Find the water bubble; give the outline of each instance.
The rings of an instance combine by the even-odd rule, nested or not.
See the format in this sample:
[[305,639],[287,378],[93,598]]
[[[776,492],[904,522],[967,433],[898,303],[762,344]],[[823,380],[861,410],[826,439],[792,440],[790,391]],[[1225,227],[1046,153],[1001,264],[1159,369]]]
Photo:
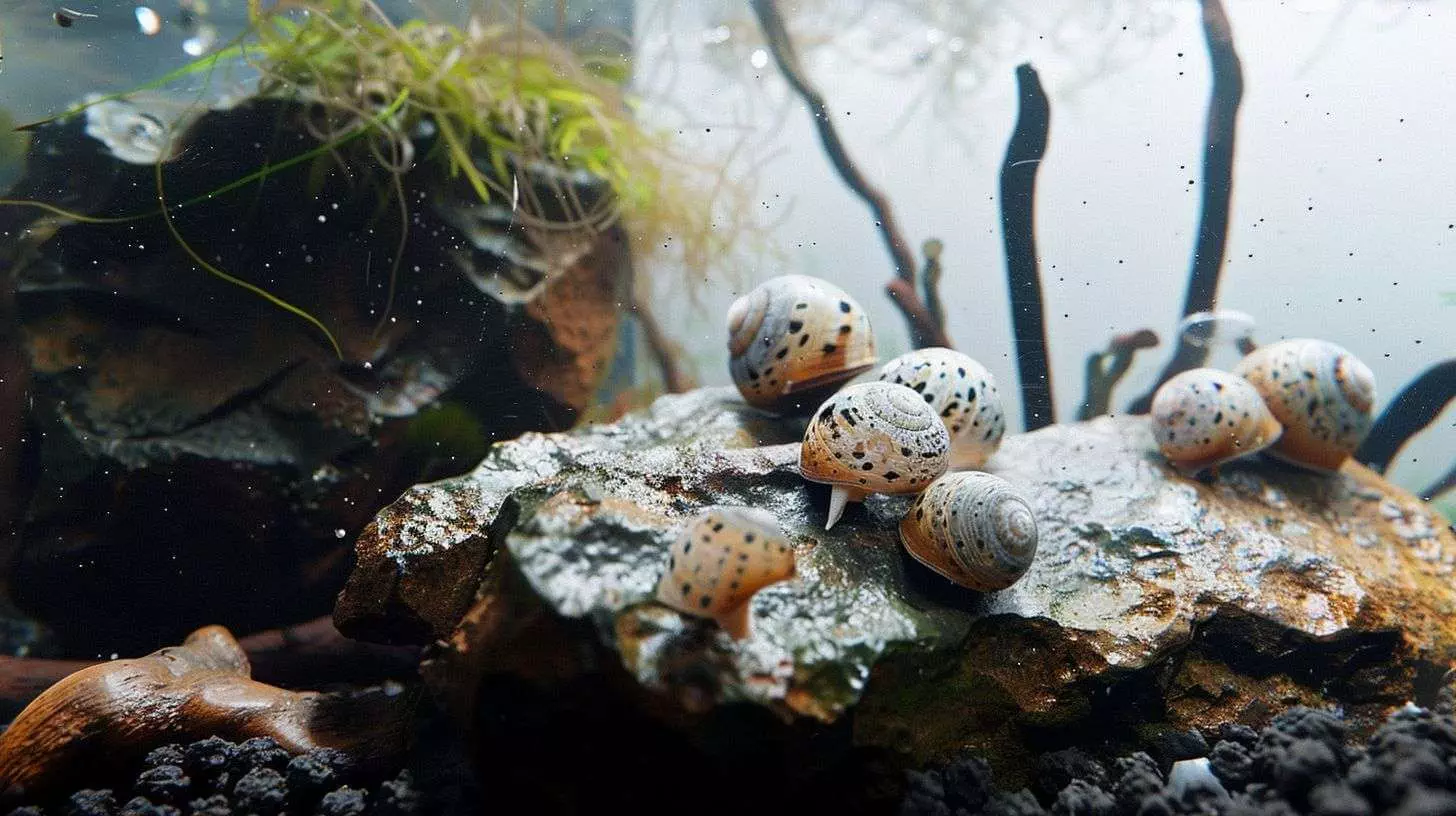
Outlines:
[[1249,314],[1235,310],[1198,311],[1185,317],[1178,326],[1176,334],[1190,345],[1201,348],[1207,348],[1224,343],[1237,345],[1241,342],[1251,339],[1255,325],[1254,318]]

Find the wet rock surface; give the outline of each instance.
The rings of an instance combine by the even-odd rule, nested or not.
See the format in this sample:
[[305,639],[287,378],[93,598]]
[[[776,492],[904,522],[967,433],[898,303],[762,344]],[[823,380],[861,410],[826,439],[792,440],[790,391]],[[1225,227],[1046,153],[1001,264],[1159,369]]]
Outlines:
[[[850,510],[831,533],[822,530],[828,490],[799,479],[795,468],[803,421],[771,418],[745,407],[732,389],[710,389],[669,397],[619,423],[555,435],[531,434],[495,447],[473,474],[413,488],[376,518],[357,542],[358,563],[334,613],[340,628],[355,637],[440,643],[425,673],[450,708],[474,719],[503,678],[562,691],[593,675],[610,706],[646,711],[711,743],[730,719],[743,731],[824,728],[854,743],[932,759],[968,747],[986,753],[1003,779],[1025,778],[1038,754],[1092,733],[1185,758],[1208,746],[1193,729],[1240,721],[1262,725],[1290,703],[1341,704],[1352,729],[1370,729],[1410,696],[1434,695],[1441,671],[1456,654],[1456,539],[1447,523],[1416,499],[1354,464],[1335,476],[1319,476],[1261,460],[1230,466],[1206,483],[1182,478],[1159,459],[1144,418],[1103,418],[1008,438],[988,468],[1022,490],[1036,512],[1042,539],[1035,563],[1023,581],[1003,592],[980,596],[951,585],[902,554],[894,526],[909,500],[876,496]],[[754,601],[754,637],[741,643],[651,601],[678,525],[709,504],[747,504],[773,511],[799,554],[799,579],[765,589]]]
[[[85,216],[141,216],[118,223],[88,223],[32,207],[0,206],[0,261],[7,292],[0,312],[29,369],[30,391],[23,395],[26,435],[19,480],[9,489],[15,462],[2,462],[0,513],[19,517],[0,577],[16,606],[53,628],[67,654],[145,652],[201,624],[220,623],[245,633],[326,613],[350,566],[349,543],[374,512],[408,485],[444,468],[434,439],[417,451],[411,424],[421,410],[447,400],[470,407],[481,444],[532,429],[565,427],[587,405],[610,360],[627,262],[616,229],[576,242],[568,259],[543,249],[535,260],[553,271],[522,303],[507,308],[478,279],[510,273],[516,263],[486,239],[513,240],[493,221],[461,227],[442,221],[428,205],[448,183],[425,166],[403,175],[398,198],[360,140],[337,149],[348,167],[323,155],[214,197],[210,190],[318,147],[299,105],[256,99],[233,100],[224,110],[195,106],[169,130],[185,103],[143,93],[37,129],[26,170],[7,197],[46,203]],[[199,268],[157,214],[156,159],[177,232],[208,262],[317,316],[339,341],[341,360],[315,325]]]

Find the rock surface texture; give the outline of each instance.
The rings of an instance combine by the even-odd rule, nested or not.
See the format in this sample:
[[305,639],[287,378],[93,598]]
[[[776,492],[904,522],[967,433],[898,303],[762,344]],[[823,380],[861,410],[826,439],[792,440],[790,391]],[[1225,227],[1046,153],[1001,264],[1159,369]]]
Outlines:
[[[471,475],[414,487],[377,517],[357,542],[358,564],[335,610],[339,628],[358,638],[440,643],[425,672],[449,707],[474,715],[481,704],[480,685],[500,676],[561,689],[588,672],[605,678],[611,694],[690,732],[723,710],[764,709],[774,715],[746,721],[852,733],[852,741],[928,760],[972,747],[1014,779],[1041,750],[1085,736],[1175,746],[1188,731],[1234,720],[1262,726],[1277,711],[1295,703],[1342,704],[1355,727],[1374,727],[1392,706],[1433,693],[1456,653],[1456,534],[1416,498],[1354,464],[1329,477],[1261,460],[1230,466],[1205,483],[1184,478],[1161,462],[1145,417],[1102,418],[1010,437],[987,467],[1022,491],[1034,509],[1042,540],[1025,579],[1004,592],[981,596],[950,584],[902,553],[895,526],[909,499],[873,496],[828,533],[822,530],[829,490],[796,475],[803,420],[771,418],[746,407],[730,388],[667,397],[616,424],[498,444]],[[704,619],[687,618],[651,600],[678,527],[705,505],[752,505],[772,511],[799,555],[799,577],[754,597],[754,637],[737,644]]]

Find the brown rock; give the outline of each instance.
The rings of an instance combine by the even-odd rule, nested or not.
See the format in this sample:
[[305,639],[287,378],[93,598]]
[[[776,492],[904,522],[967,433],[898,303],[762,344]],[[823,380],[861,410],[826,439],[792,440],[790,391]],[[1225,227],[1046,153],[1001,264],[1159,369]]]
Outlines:
[[[496,446],[472,475],[418,487],[381,513],[360,541],[358,566],[335,611],[340,627],[353,635],[445,640],[429,670],[442,696],[471,711],[475,684],[513,675],[558,690],[593,675],[618,699],[693,731],[735,703],[764,708],[783,722],[835,723],[853,706],[854,741],[930,757],[968,746],[982,749],[1015,775],[1030,734],[1052,743],[1081,735],[1132,740],[1152,726],[1183,730],[1238,718],[1256,722],[1293,701],[1343,704],[1356,722],[1372,722],[1391,706],[1433,694],[1439,674],[1456,658],[1456,534],[1422,502],[1355,463],[1329,477],[1258,459],[1228,467],[1207,483],[1181,477],[1158,457],[1145,417],[1102,418],[1010,437],[988,467],[1023,491],[1037,513],[1042,545],[1027,577],[1006,591],[985,596],[965,591],[922,568],[900,550],[894,527],[908,500],[874,496],[828,533],[822,529],[828,493],[794,472],[802,421],[771,419],[747,408],[730,389],[707,389],[662,399],[619,423],[555,435],[532,434]],[[678,525],[708,504],[751,505],[771,510],[798,551],[800,578],[754,597],[754,638],[738,645],[706,621],[681,616],[651,600]]]

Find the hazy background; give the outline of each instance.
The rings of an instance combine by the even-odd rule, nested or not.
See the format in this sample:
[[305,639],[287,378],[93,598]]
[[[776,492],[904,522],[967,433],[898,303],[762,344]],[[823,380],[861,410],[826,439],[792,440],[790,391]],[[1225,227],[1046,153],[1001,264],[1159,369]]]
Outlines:
[[[1164,360],[1183,296],[1197,216],[1208,69],[1197,0],[804,0],[782,4],[812,77],[821,86],[855,158],[890,199],[912,244],[934,236],[946,242],[944,296],[954,343],[993,370],[1013,404],[1017,395],[997,200],[998,170],[1015,114],[1013,68],[1033,61],[1052,100],[1051,140],[1038,179],[1037,224],[1057,415],[1070,420],[1082,399],[1084,357],[1119,332],[1148,326],[1165,337],[1165,347],[1142,354],[1114,397],[1119,408],[1148,387]],[[1381,408],[1414,374],[1456,352],[1456,94],[1456,2],[1226,0],[1247,86],[1238,123],[1234,205],[1220,304],[1255,315],[1258,341],[1312,335],[1342,343],[1370,364],[1378,379]],[[733,153],[730,177],[755,184],[748,204],[778,255],[743,254],[741,274],[687,284],[679,268],[648,268],[658,313],[704,383],[728,383],[723,315],[732,299],[765,277],[792,271],[824,276],[847,288],[872,314],[884,361],[908,349],[905,324],[882,291],[891,265],[867,209],[844,187],[825,159],[806,113],[762,52],[746,0],[570,0],[570,19],[632,26],[643,117],[674,129],[687,150],[712,160]],[[153,38],[139,32],[131,4],[74,0],[67,7],[100,15],[61,29],[50,17],[57,3],[0,0],[0,108],[21,122],[53,112],[88,91],[121,90],[186,62],[178,0],[155,4],[166,24]],[[1427,484],[1456,460],[1455,409],[1407,450],[1392,474],[1413,489]],[[213,0],[209,17],[225,40],[241,22],[241,0]],[[415,4],[387,3],[403,13],[457,14],[464,6],[451,0]],[[641,375],[654,374],[646,355],[637,355]],[[548,16],[554,2],[534,2]],[[1227,351],[1212,364],[1233,364]]]
[[[1153,383],[1181,309],[1198,214],[1202,137],[1210,79],[1197,2],[829,2],[784,4],[793,31],[806,43],[805,64],[827,98],[852,154],[889,198],[911,243],[937,236],[945,242],[943,291],[953,341],[993,370],[1020,416],[998,205],[998,171],[1015,115],[1014,66],[1029,59],[1038,70],[1053,107],[1049,147],[1038,178],[1036,218],[1057,417],[1071,420],[1082,399],[1084,358],[1118,332],[1149,326],[1165,338],[1165,347],[1142,353],[1113,400],[1119,409]],[[1234,202],[1220,304],[1255,316],[1257,341],[1309,335],[1341,343],[1370,364],[1378,381],[1381,408],[1409,378],[1456,351],[1456,160],[1451,128],[1456,119],[1456,3],[1226,1],[1246,83],[1238,124]],[[782,258],[754,263],[740,282],[711,281],[699,287],[694,308],[671,270],[657,270],[662,307],[704,382],[728,383],[723,315],[732,299],[763,278],[789,271],[821,275],[848,289],[871,312],[884,361],[909,348],[905,323],[882,290],[892,267],[868,210],[839,180],[824,156],[808,115],[761,54],[745,2],[639,2],[636,18],[640,91],[707,151],[726,151],[740,139],[763,160],[757,198],[785,250]],[[1393,467],[1394,478],[1412,488],[1430,483],[1456,459],[1456,410],[1450,410]],[[949,72],[955,29],[965,31],[960,50],[980,49],[981,56]],[[943,30],[905,11],[941,7]],[[1211,363],[1231,366],[1237,355],[1227,350]],[[917,103],[913,97],[928,84],[936,90]]]

